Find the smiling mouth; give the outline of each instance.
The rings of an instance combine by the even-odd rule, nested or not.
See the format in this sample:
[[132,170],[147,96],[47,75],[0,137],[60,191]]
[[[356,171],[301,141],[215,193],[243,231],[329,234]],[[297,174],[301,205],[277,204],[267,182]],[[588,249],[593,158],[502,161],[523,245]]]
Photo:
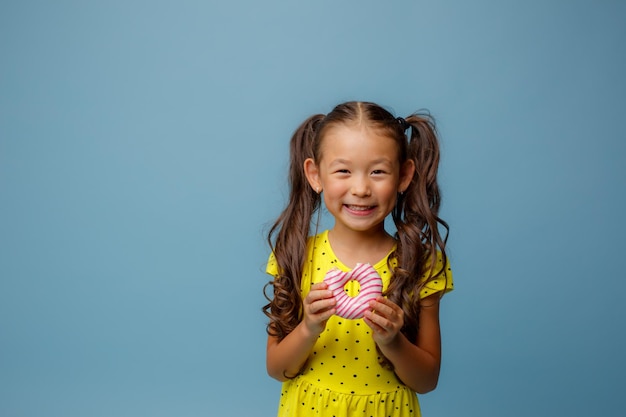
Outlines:
[[359,212],[363,212],[371,210],[376,206],[368,206],[354,205],[350,205],[346,204],[345,207],[351,211]]

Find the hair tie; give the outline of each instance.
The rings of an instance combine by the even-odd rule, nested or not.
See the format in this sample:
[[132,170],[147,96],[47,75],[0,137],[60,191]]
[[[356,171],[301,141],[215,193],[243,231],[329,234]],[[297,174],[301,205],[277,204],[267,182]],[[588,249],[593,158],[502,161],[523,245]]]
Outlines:
[[405,131],[411,126],[405,119],[401,117],[397,117],[396,119],[400,126],[403,131]]

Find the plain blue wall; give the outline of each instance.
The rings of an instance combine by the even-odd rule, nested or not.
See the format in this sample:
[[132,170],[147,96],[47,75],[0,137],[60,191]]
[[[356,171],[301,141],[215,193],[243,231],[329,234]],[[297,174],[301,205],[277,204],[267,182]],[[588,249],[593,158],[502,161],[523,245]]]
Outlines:
[[55,1],[2,1],[0,5],[0,414],[4,416],[269,416],[275,413],[280,385],[266,376],[264,364],[263,267],[267,252],[262,233],[284,204],[288,140],[293,129],[309,114],[329,111],[334,104],[349,99],[375,100],[402,115],[427,107],[438,120],[444,155],[440,172],[444,198],[443,216],[451,225],[450,249],[457,289],[443,300],[444,361],[439,389],[421,398],[424,416],[623,416],[622,392],[626,379],[624,238],[626,231],[626,128],[626,3],[619,1],[299,1]]

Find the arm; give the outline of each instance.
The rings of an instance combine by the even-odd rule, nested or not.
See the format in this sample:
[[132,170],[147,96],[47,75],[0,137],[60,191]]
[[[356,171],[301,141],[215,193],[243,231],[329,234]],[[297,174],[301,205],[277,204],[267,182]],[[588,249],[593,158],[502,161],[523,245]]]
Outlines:
[[335,312],[335,300],[325,283],[317,283],[312,286],[303,303],[304,318],[291,333],[281,340],[273,336],[268,336],[266,355],[266,361],[267,371],[270,376],[280,381],[284,381],[289,377],[293,377],[297,375],[305,363],[319,335],[324,329],[327,321]]
[[400,331],[404,321],[402,309],[392,302],[382,297],[370,303],[374,311],[366,312],[365,321],[372,329],[374,339],[382,352],[394,366],[395,373],[403,383],[418,393],[424,393],[434,390],[438,381],[441,359],[441,344],[439,320],[439,295],[436,294],[423,299],[419,320],[419,330],[416,342],[409,341]]

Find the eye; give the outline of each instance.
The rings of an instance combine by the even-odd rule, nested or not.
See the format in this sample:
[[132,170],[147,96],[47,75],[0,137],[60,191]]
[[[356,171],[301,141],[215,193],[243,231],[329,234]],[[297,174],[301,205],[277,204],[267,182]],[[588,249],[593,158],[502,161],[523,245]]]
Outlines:
[[386,171],[381,169],[376,169],[378,170],[373,170],[372,173],[374,175],[381,175],[386,173]]

